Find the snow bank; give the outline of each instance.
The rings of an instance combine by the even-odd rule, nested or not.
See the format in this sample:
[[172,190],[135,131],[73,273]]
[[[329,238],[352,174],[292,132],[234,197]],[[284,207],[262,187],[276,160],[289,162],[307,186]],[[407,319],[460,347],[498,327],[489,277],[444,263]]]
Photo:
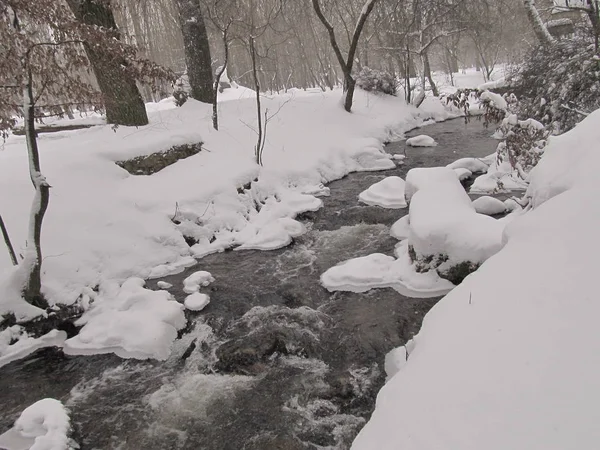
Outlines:
[[63,331],[53,330],[38,338],[30,337],[23,327],[15,325],[0,332],[0,367],[22,358],[42,348],[56,346],[61,348],[68,335]]
[[472,204],[476,212],[481,214],[490,215],[502,214],[506,212],[507,209],[505,203],[495,198],[488,196],[483,196],[474,200]]
[[395,222],[392,226],[390,230],[390,235],[395,238],[399,240],[403,240],[408,238],[410,231],[409,218],[408,214]]
[[0,436],[0,447],[9,450],[68,450],[80,447],[68,437],[71,428],[68,412],[60,401],[48,397],[35,403],[24,410],[16,421],[13,428]]
[[533,174],[528,192],[535,208],[513,220],[505,229],[505,247],[436,305],[426,317],[406,364],[379,393],[375,412],[353,444],[353,450],[390,449],[424,449],[499,450],[503,449],[562,450],[568,448],[593,449],[600,441],[599,419],[600,337],[596,320],[599,315],[597,255],[600,251],[600,239],[598,235],[600,181],[594,173],[599,161],[600,114],[597,110],[569,133],[554,139]]
[[64,353],[74,355],[82,355],[102,353],[114,353],[121,357],[143,359],[152,358],[163,360],[169,356],[171,345],[177,336],[177,331],[185,326],[186,322],[182,305],[173,299],[172,295],[165,291],[153,291],[144,288],[145,281],[140,278],[130,278],[120,286],[112,284],[103,286],[98,294],[90,292],[93,304],[75,324],[84,326],[78,335],[64,342]]
[[366,190],[359,194],[359,201],[368,205],[375,206],[379,206],[391,209],[398,209],[405,208],[407,205],[405,198],[405,182],[400,177],[392,176],[384,179],[374,184]]
[[467,169],[473,173],[486,173],[489,165],[481,159],[478,158],[466,157],[457,160],[447,166],[448,168],[455,169]]
[[425,135],[417,135],[419,136],[412,137],[406,140],[406,144],[413,147],[432,147],[437,146],[437,142],[429,136]]
[[455,168],[457,169],[453,169],[460,182],[461,181],[471,178],[473,174],[470,170],[463,168]]

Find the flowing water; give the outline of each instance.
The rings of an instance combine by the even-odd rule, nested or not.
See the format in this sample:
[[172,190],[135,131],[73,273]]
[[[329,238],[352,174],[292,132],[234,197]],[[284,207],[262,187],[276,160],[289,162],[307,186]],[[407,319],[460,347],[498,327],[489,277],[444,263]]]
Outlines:
[[[408,210],[390,210],[358,204],[358,193],[391,174],[404,177],[409,168],[445,165],[463,156],[483,157],[494,151],[496,143],[478,121],[467,125],[460,118],[413,131],[409,135],[427,133],[440,143],[436,148],[406,148],[403,141],[387,145],[387,152],[407,154],[406,162],[395,170],[352,174],[330,184],[331,194],[320,211],[301,215],[309,232],[284,249],[269,252],[235,251],[208,256],[186,272],[163,279],[173,284],[171,291],[181,302],[185,297],[182,280],[197,269],[211,272],[216,281],[203,291],[211,295],[211,303],[202,313],[189,313],[189,325],[167,362],[145,362],[121,359],[115,356],[69,357],[54,349],[43,350],[0,369],[0,433],[9,428],[24,408],[45,396],[60,399],[70,408],[76,439],[83,449],[257,449],[347,449],[374,409],[376,395],[386,379],[383,367],[385,353],[401,345],[418,332],[424,315],[439,299],[409,299],[390,289],[377,289],[364,294],[327,292],[318,282],[323,271],[344,260],[377,252],[392,254],[396,241],[389,236],[389,227]],[[156,288],[156,279],[148,287]]]

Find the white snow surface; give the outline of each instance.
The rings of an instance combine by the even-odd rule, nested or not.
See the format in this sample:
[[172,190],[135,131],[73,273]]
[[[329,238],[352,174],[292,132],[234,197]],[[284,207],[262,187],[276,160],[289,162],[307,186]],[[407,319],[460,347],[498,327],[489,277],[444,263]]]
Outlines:
[[183,311],[183,305],[177,302],[169,292],[163,290],[153,291],[144,288],[145,282],[140,278],[130,278],[120,286],[115,283],[105,283],[98,294],[90,292],[92,305],[76,323],[76,325],[84,325],[78,335],[65,341],[63,350],[66,354],[77,355],[85,355],[101,353],[114,353],[123,358],[154,359],[164,360],[168,358],[171,346],[177,335],[177,331],[185,326],[186,320]]
[[210,298],[207,294],[196,292],[186,297],[184,304],[187,309],[194,311],[200,311],[204,309],[210,302]]
[[503,249],[488,260],[428,313],[406,364],[379,393],[375,413],[351,446],[354,450],[391,449],[415,450],[434,449],[488,450],[521,449],[536,450],[595,449],[600,441],[600,388],[600,336],[597,324],[599,313],[597,256],[600,251],[598,229],[600,222],[600,180],[595,173],[600,157],[600,111],[596,111],[565,135],[554,139],[533,173],[528,191],[534,208],[516,217],[505,229]]
[[437,142],[431,137],[426,135],[417,135],[419,136],[412,137],[406,140],[406,144],[413,147],[432,147],[437,146]]
[[454,168],[456,169],[452,169],[455,173],[459,180],[460,181],[462,181],[466,179],[471,178],[473,174],[470,170],[463,168]]
[[405,215],[393,224],[390,230],[390,235],[395,238],[399,240],[403,240],[408,238],[410,233],[409,215]]
[[[481,263],[499,250],[502,245],[502,236],[504,225],[492,218],[477,213],[469,197],[451,169],[445,168],[420,168],[417,173],[417,180],[426,180],[426,183],[420,183],[421,188],[413,195],[409,208],[410,231],[409,240],[418,257],[445,255],[448,259],[445,265],[450,266],[463,262]],[[407,181],[411,176],[412,169],[407,176]]]
[[199,291],[200,287],[205,287],[215,281],[210,272],[205,271],[197,271],[185,278],[183,282],[185,287],[183,289],[185,293],[192,294]]
[[38,338],[30,337],[23,327],[15,325],[0,332],[0,367],[22,358],[30,354],[39,349],[53,346],[62,347],[63,344],[67,337],[66,331],[52,330],[46,334]]
[[45,398],[31,405],[24,410],[16,421],[13,428],[0,436],[0,448],[11,450],[67,450],[78,448],[68,436],[71,427],[68,412],[60,401],[50,398]]
[[480,96],[480,101],[489,100],[492,105],[501,110],[506,111],[508,107],[506,100],[500,95],[489,91],[484,91]]
[[374,184],[364,191],[359,194],[359,201],[368,205],[375,206],[380,206],[384,208],[395,209],[405,208],[407,205],[405,198],[405,181],[401,178],[397,176],[390,176]]
[[485,163],[482,159],[470,157],[461,158],[446,166],[452,169],[467,169],[473,173],[486,173],[488,169],[489,165]]
[[506,212],[507,208],[504,202],[493,197],[487,196],[483,196],[474,200],[472,203],[477,213],[488,215],[492,215],[501,214]]
[[452,169],[441,167],[434,167],[432,168],[414,168],[409,170],[406,177],[405,195],[407,202],[410,202],[413,196],[418,190],[438,185],[442,186],[446,184],[454,186],[456,185],[457,175]]

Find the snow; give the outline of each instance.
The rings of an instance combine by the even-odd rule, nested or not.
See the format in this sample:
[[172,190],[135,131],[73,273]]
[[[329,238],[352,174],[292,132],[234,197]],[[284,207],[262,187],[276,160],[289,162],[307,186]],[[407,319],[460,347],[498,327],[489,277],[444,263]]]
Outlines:
[[457,168],[453,170],[460,181],[462,181],[470,178],[474,175],[473,174],[470,170],[463,168]]
[[[316,196],[328,193],[322,185],[354,171],[370,171],[394,168],[396,163],[383,150],[384,142],[401,139],[404,133],[431,118],[441,120],[458,115],[445,109],[438,99],[429,99],[418,109],[400,99],[357,91],[352,115],[340,108],[341,89],[330,92],[292,90],[288,94],[262,96],[263,108],[278,112],[269,123],[263,168],[255,164],[253,151],[256,135],[249,125],[255,124],[255,104],[248,88],[227,89],[220,98],[220,131],[212,129],[211,106],[190,100],[180,108],[174,108],[171,99],[148,105],[149,126],[113,128],[107,125],[69,132],[39,135],[41,167],[52,188],[49,208],[43,225],[43,291],[51,305],[59,303],[71,304],[96,285],[100,290],[85,316],[84,337],[70,339],[66,348],[73,352],[114,351],[129,355],[164,355],[167,344],[179,324],[179,318],[172,323],[160,313],[148,322],[156,325],[160,343],[154,351],[140,341],[157,337],[144,326],[137,340],[117,328],[131,325],[117,291],[130,279],[159,278],[177,273],[195,264],[197,258],[230,248],[249,249],[272,249],[287,245],[305,230],[294,218],[298,214],[320,208],[323,202]],[[0,196],[0,209],[18,253],[24,253],[32,195],[24,137],[11,135],[0,150],[0,192],[11,192],[11,196]],[[114,162],[162,151],[175,145],[203,142],[203,151],[149,176],[132,176]],[[0,251],[0,316],[14,311],[20,320],[43,314],[20,299],[23,273],[13,268],[7,254]],[[190,248],[182,236],[192,236],[199,243]],[[105,325],[108,331],[104,339],[95,323]]]
[[408,238],[410,231],[409,220],[409,216],[407,215],[401,218],[393,224],[390,230],[390,235],[395,238],[399,240],[403,240]]
[[487,194],[503,192],[507,192],[513,190],[522,190],[526,189],[528,184],[526,180],[521,179],[507,160],[499,164],[495,159],[490,165],[486,173],[476,178],[470,188],[470,193],[481,194]]
[[368,205],[375,206],[380,206],[384,208],[395,209],[405,208],[407,205],[404,195],[405,187],[405,182],[400,177],[394,176],[387,177],[371,186],[366,190],[359,194],[359,201]]
[[408,255],[408,241],[402,241],[395,250],[397,258],[378,253],[345,261],[327,270],[321,277],[321,283],[329,292],[340,291],[345,291],[361,293],[376,288],[382,288],[391,287],[406,297],[419,298],[428,298],[446,294],[455,286],[449,281],[442,279],[433,271],[422,273],[417,272]]
[[16,421],[13,428],[0,436],[0,447],[9,450],[66,450],[80,448],[68,436],[71,428],[68,412],[60,401],[50,398],[45,398],[31,405],[24,410]]
[[198,292],[201,286],[204,287],[208,286],[210,283],[214,282],[214,279],[210,273],[206,271],[197,271],[192,274],[183,280],[184,286],[183,290],[185,293],[192,294]]
[[406,155],[400,154],[394,154],[390,156],[392,156],[392,159],[396,160],[401,162],[402,161],[406,158]]
[[405,347],[397,347],[386,354],[384,362],[384,367],[386,374],[386,382],[388,381],[406,365],[407,359],[407,353]]
[[204,309],[210,302],[210,297],[202,293],[196,292],[186,297],[184,304],[187,309],[193,311],[200,311]]
[[170,283],[163,281],[159,281],[158,283],[157,281],[157,286],[161,289],[169,289],[173,287],[174,286]]
[[419,136],[412,137],[406,140],[406,144],[413,147],[432,147],[437,146],[437,142],[429,136],[425,135],[417,135]]
[[442,185],[447,184],[452,185],[456,185],[457,175],[453,170],[442,167],[436,167],[434,168],[414,168],[409,170],[406,177],[405,197],[407,202],[410,202],[413,196],[418,190],[440,184]]
[[505,449],[560,450],[568,448],[593,449],[600,440],[599,418],[600,336],[597,331],[597,318],[600,313],[600,304],[597,300],[597,258],[600,248],[598,233],[600,182],[595,172],[599,161],[600,111],[596,111],[568,133],[552,140],[540,163],[533,171],[528,193],[535,208],[519,215],[507,226],[504,235],[505,246],[434,307],[427,315],[406,364],[379,393],[375,413],[351,446],[354,450],[387,449],[427,449],[498,450]]
[[[409,241],[415,251],[418,258],[443,255],[447,259],[443,266],[449,267],[462,262],[481,263],[501,249],[503,225],[492,218],[476,213],[471,201],[452,170],[447,168],[419,168],[417,180],[427,180],[427,183],[420,183],[421,188],[412,197],[409,211],[410,229]],[[412,169],[407,176],[407,181],[411,175]]]
[[38,338],[30,337],[21,325],[15,325],[0,332],[0,367],[22,358],[42,348],[56,346],[61,348],[67,336],[65,331],[53,330]]
[[477,213],[488,215],[502,214],[506,212],[506,206],[504,202],[495,198],[488,196],[483,196],[474,200],[472,203]]
[[169,356],[171,345],[177,336],[177,331],[184,327],[186,323],[182,305],[173,299],[172,295],[165,291],[153,291],[144,288],[145,282],[140,278],[130,278],[121,285],[105,283],[93,301],[92,305],[75,324],[83,326],[78,335],[65,341],[63,351],[71,355],[84,355],[100,353],[114,353],[123,358],[154,359],[164,360]]
[[466,157],[457,160],[447,166],[448,168],[455,169],[466,169],[473,173],[486,173],[488,169],[489,165],[481,159],[478,158]]
[[480,101],[489,101],[491,105],[501,110],[506,111],[508,107],[506,100],[500,95],[489,91],[484,91],[480,96]]

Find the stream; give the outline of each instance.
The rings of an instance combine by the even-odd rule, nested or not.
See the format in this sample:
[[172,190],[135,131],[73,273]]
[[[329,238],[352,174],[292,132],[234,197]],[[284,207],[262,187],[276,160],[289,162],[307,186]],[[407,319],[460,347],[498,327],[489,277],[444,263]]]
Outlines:
[[[8,429],[24,408],[46,396],[62,400],[70,410],[76,440],[83,449],[257,449],[347,449],[372,412],[378,392],[385,382],[384,355],[417,334],[424,316],[439,299],[409,299],[390,289],[379,289],[360,294],[344,292],[328,293],[319,283],[320,274],[343,260],[378,252],[392,255],[397,241],[389,235],[389,227],[409,210],[391,210],[358,204],[358,193],[391,174],[404,178],[409,168],[445,165],[463,156],[483,157],[494,152],[497,143],[479,121],[456,119],[412,131],[408,136],[425,133],[437,139],[437,148],[406,148],[403,141],[387,145],[388,153],[407,153],[405,164],[388,171],[355,173],[330,184],[331,197],[323,197],[324,208],[299,218],[310,230],[287,247],[276,251],[233,251],[207,256],[185,272],[161,279],[174,285],[169,291],[183,302],[183,279],[198,270],[209,270],[216,281],[201,291],[210,294],[211,302],[201,313],[188,313],[189,325],[182,338],[175,343],[172,356],[165,362],[124,360],[112,355],[70,357],[55,349],[40,350],[29,357],[0,368],[0,434]],[[147,286],[155,290],[157,280],[151,280]]]

